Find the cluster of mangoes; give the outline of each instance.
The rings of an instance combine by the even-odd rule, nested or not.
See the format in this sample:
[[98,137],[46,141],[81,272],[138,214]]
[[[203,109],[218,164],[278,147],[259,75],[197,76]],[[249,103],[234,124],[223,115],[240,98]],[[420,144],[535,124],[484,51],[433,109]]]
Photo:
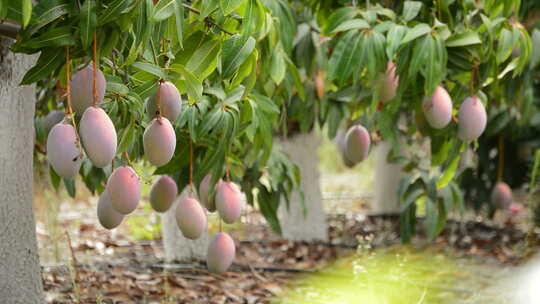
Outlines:
[[[71,99],[74,112],[81,116],[78,134],[76,129],[61,112],[54,112],[43,120],[50,130],[47,140],[47,157],[52,169],[62,178],[74,178],[78,173],[85,153],[95,167],[103,168],[112,163],[117,151],[117,135],[114,124],[105,111],[99,107],[105,95],[106,80],[102,72],[89,65],[73,75],[70,83]],[[240,188],[232,182],[219,180],[214,190],[210,188],[211,175],[207,175],[201,183],[199,191],[201,204],[198,200],[192,186],[181,194],[175,213],[178,227],[186,238],[196,240],[205,232],[207,225],[207,217],[203,205],[210,212],[217,210],[225,223],[233,223],[239,219],[243,202]],[[151,120],[143,135],[143,145],[145,157],[151,164],[159,167],[166,164],[172,159],[176,146],[176,134],[172,124],[180,115],[182,104],[181,96],[177,88],[170,82],[160,81],[157,93],[147,100],[146,109]],[[131,166],[120,166],[113,170],[98,201],[97,214],[100,224],[107,229],[113,229],[119,226],[125,216],[136,209],[141,198],[140,178]],[[216,273],[223,273],[231,265],[235,255],[235,247],[233,239],[226,233],[221,232],[216,234],[208,248],[207,261],[209,270]],[[158,212],[167,212],[178,195],[177,183],[170,176],[160,176],[153,185],[150,194],[150,202],[153,209]]]
[[[471,141],[477,139],[484,132],[487,122],[487,118],[486,109],[478,97],[474,96],[470,96],[465,99],[459,108],[458,117],[458,138],[464,141]],[[355,125],[349,128],[345,135],[340,131],[337,139],[338,147],[342,153],[344,162],[347,166],[352,166],[366,158],[369,151],[370,139],[368,131],[362,125]],[[427,122],[433,129],[441,129],[447,126],[452,119],[452,100],[445,88],[438,85],[432,95],[425,97],[422,103],[422,109]],[[399,85],[399,77],[396,73],[396,67],[393,62],[388,62],[386,72],[380,76],[377,86],[379,99],[383,104],[395,98]]]
[[[484,132],[487,122],[487,114],[484,106],[477,96],[470,96],[465,99],[461,105],[458,112],[458,129],[457,136],[460,140],[467,141],[472,141],[476,139]],[[369,151],[370,143],[370,136],[367,130],[361,125],[354,125],[348,129],[346,133],[339,131],[336,137],[336,143],[346,166],[351,167],[366,158]],[[431,96],[425,97],[422,103],[422,108],[425,119],[430,126],[435,129],[441,129],[446,127],[452,119],[453,104],[450,96],[444,87],[439,85]],[[393,62],[388,62],[386,72],[380,76],[377,86],[379,100],[383,103],[385,103],[395,98],[399,84],[399,77],[396,73],[396,67]],[[512,200],[512,192],[509,186],[503,182],[498,182],[494,188],[492,194],[492,202],[500,208],[507,209]]]
[[[212,190],[211,183],[212,174],[207,174],[199,186],[198,197],[191,184],[187,186],[180,196],[175,212],[176,222],[184,237],[195,240],[202,236],[207,227],[207,216],[203,206],[210,212],[218,211],[221,218],[225,223],[232,224],[240,218],[243,203],[242,194],[239,186],[232,182],[219,180]],[[219,232],[213,238],[207,250],[207,265],[209,270],[214,273],[223,273],[229,268],[233,261],[235,254],[235,245],[233,240],[226,232]],[[162,176],[153,184],[150,194],[150,202],[153,209],[158,212],[165,212],[170,209],[178,194],[178,190],[175,182],[170,176]]]

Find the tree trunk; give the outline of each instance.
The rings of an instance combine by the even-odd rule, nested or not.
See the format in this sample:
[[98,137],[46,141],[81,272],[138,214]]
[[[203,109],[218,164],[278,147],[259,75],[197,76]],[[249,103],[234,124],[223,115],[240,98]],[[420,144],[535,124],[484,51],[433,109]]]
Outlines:
[[181,197],[187,193],[189,187],[186,187],[175,201],[169,210],[161,215],[162,223],[163,242],[165,251],[165,259],[169,262],[175,261],[182,262],[205,261],[207,250],[209,243],[209,236],[206,230],[198,240],[192,240],[188,239],[183,236],[177,225],[175,215],[177,206]]
[[389,163],[387,160],[388,153],[391,151],[391,142],[381,141],[371,153],[374,153],[376,158],[375,177],[375,187],[374,204],[372,209],[374,213],[378,214],[383,213],[393,213],[398,214],[400,210],[398,198],[398,189],[400,181],[403,176],[402,168],[399,164]]
[[306,134],[297,134],[293,136],[279,141],[284,152],[288,154],[292,162],[299,166],[301,175],[301,189],[304,195],[304,202],[307,213],[305,215],[301,200],[300,193],[296,192],[291,195],[290,205],[288,211],[285,200],[280,205],[279,214],[283,235],[287,239],[292,240],[305,241],[320,240],[327,241],[328,237],[327,230],[326,215],[323,207],[322,196],[320,186],[317,150],[321,143],[321,139],[313,132]]
[[35,58],[23,55],[16,55],[8,51],[9,42],[0,38],[0,214],[0,298],[2,303],[39,303],[43,302],[42,282],[35,230],[35,224],[32,205],[33,197],[33,144],[35,96],[35,88],[28,86],[22,88],[18,85],[24,74],[32,64]]

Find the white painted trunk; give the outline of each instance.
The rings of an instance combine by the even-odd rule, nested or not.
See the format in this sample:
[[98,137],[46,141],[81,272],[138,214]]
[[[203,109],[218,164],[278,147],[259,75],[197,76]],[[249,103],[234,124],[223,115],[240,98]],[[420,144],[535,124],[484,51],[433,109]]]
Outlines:
[[403,176],[401,165],[387,162],[387,158],[388,154],[391,149],[391,142],[381,141],[373,150],[371,153],[374,153],[376,158],[375,175],[375,185],[374,202],[372,209],[375,214],[386,213],[399,213],[400,211],[398,196],[398,189],[400,181]]
[[35,88],[30,86],[22,87],[18,86],[24,74],[33,63],[35,58],[30,56],[16,55],[8,51],[8,41],[0,39],[0,214],[0,298],[2,303],[39,303],[43,302],[42,280],[35,232],[35,224],[32,205],[33,197],[33,138],[34,126],[33,122],[35,107]]
[[301,189],[304,194],[304,202],[307,209],[307,214],[305,214],[301,201],[300,193],[296,192],[291,195],[290,205],[288,211],[285,199],[280,203],[279,216],[284,238],[291,240],[306,241],[320,240],[327,241],[328,237],[327,230],[326,215],[323,206],[319,175],[317,150],[321,143],[321,139],[314,132],[306,134],[298,134],[291,137],[278,140],[284,152],[288,154],[291,160],[299,166],[301,175]]
[[188,191],[188,187],[186,187],[175,201],[169,210],[161,215],[162,223],[163,242],[165,251],[165,257],[166,261],[170,262],[174,261],[183,262],[205,261],[207,250],[209,243],[209,236],[206,230],[198,240],[192,240],[188,239],[183,236],[177,225],[175,215],[177,206],[181,197]]

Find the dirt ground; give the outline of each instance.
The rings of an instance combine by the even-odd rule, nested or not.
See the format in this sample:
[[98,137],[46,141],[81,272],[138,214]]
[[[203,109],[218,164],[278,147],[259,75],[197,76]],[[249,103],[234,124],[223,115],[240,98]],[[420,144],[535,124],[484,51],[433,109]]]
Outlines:
[[[326,243],[289,242],[272,233],[259,215],[253,212],[243,217],[242,223],[229,231],[235,239],[237,247],[236,260],[229,272],[222,275],[210,274],[203,263],[195,261],[191,264],[165,264],[163,260],[164,253],[160,239],[137,241],[123,229],[111,232],[100,228],[91,209],[83,206],[75,206],[75,210],[63,210],[58,223],[59,230],[54,239],[45,231],[38,232],[43,268],[43,281],[48,303],[276,303],[300,274],[314,272],[337,259],[355,254],[356,250],[370,250],[399,244],[399,224],[397,216],[367,216],[357,212],[334,214],[328,215],[330,241]],[[498,225],[475,220],[452,221],[434,243],[427,245],[421,227],[413,243],[414,249],[426,247],[447,254],[492,260],[501,263],[520,264],[532,255],[539,239],[538,230],[527,233],[510,225]]]

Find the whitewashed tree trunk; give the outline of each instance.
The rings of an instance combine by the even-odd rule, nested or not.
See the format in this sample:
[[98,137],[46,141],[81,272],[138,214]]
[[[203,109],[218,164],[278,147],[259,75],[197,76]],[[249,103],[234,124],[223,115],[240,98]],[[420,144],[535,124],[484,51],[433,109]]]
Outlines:
[[35,105],[35,91],[32,86],[18,87],[22,77],[34,61],[34,57],[19,55],[8,52],[8,41],[0,39],[0,303],[39,303],[43,302],[42,280],[36,239],[35,224],[32,205],[33,197],[33,138],[34,126],[33,122]]
[[175,201],[169,210],[161,215],[162,223],[163,242],[165,251],[165,257],[166,261],[170,262],[174,261],[183,262],[205,261],[207,250],[209,243],[209,236],[206,230],[198,240],[192,240],[188,239],[183,236],[177,225],[175,215],[177,206],[181,197],[187,193],[189,187],[186,187]]
[[304,133],[280,140],[280,144],[284,152],[288,154],[291,160],[299,166],[301,175],[301,189],[304,194],[304,202],[308,212],[304,216],[304,209],[301,202],[300,192],[296,192],[291,195],[290,205],[288,210],[284,199],[281,203],[278,211],[283,234],[286,239],[302,241],[311,241],[316,240],[327,241],[328,237],[327,230],[326,216],[323,206],[319,175],[317,150],[321,143],[321,139],[313,132],[306,134]]
[[398,189],[400,181],[403,176],[401,165],[393,163],[388,163],[387,158],[388,154],[392,146],[390,142],[382,141],[373,149],[372,153],[374,153],[376,158],[375,173],[375,185],[374,202],[372,210],[375,214],[386,213],[394,213],[396,214],[400,212],[398,197]]

